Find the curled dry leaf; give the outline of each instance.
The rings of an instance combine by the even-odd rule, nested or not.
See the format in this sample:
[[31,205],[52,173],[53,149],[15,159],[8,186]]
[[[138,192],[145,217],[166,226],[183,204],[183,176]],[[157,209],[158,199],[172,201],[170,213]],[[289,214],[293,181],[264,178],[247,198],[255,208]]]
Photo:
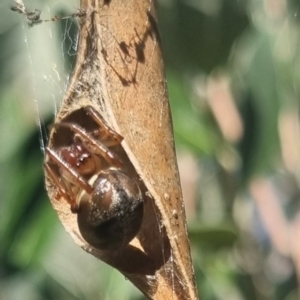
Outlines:
[[[116,268],[130,280],[150,299],[198,299],[191,260],[184,207],[182,197],[175,154],[171,118],[156,20],[152,0],[81,0],[81,9],[86,15],[81,19],[79,47],[76,66],[66,95],[55,121],[59,126],[52,127],[45,164],[46,185],[50,199],[64,226],[78,245],[91,254]],[[83,238],[78,226],[76,213],[80,214],[77,205],[73,206],[72,193],[80,199],[90,198],[96,179],[85,180],[85,171],[92,172],[86,165],[78,171],[68,170],[73,158],[71,154],[76,152],[75,157],[80,160],[79,168],[87,156],[92,156],[95,151],[101,159],[92,160],[97,171],[113,166],[132,179],[126,181],[132,188],[124,189],[139,197],[142,193],[143,213],[141,227],[139,217],[129,221],[130,226],[137,227],[138,234],[133,229],[134,239],[128,244],[105,248],[94,247]],[[97,112],[98,118],[86,111],[86,107]],[[110,185],[106,190],[108,195],[112,190]],[[52,162],[56,167],[49,168]],[[98,136],[101,143],[96,142]],[[116,137],[117,142],[111,141]]]

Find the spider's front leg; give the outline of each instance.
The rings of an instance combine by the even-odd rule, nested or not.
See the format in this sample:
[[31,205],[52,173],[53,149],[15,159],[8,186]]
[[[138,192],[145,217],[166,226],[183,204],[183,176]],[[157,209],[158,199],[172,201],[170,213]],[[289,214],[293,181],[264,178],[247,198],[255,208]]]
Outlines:
[[94,131],[94,135],[98,138],[108,147],[119,145],[122,141],[123,137],[108,126],[101,115],[91,106],[86,106],[85,109],[86,113],[98,124],[99,128],[99,129]]

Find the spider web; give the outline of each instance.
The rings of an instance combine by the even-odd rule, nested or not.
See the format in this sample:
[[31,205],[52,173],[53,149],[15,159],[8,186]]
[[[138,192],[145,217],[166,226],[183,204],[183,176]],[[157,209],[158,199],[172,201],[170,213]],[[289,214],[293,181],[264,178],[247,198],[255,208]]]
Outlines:
[[[54,117],[58,111],[69,81],[69,77],[75,61],[78,37],[78,23],[76,19],[68,19],[57,22],[43,22],[31,27],[26,15],[20,14],[14,14],[13,17],[18,20],[19,37],[15,42],[19,51],[19,58],[21,61],[21,69],[19,74],[21,84],[25,86],[26,92],[23,97],[27,99],[22,99],[26,104],[26,110],[33,118],[38,127],[40,139],[40,147],[43,152],[48,139],[48,130],[47,125],[49,119]],[[65,15],[72,14],[78,6],[78,1],[73,1],[68,5],[55,1],[48,1],[43,5],[38,1],[31,1],[23,2],[19,0],[18,3],[23,4],[27,11],[41,10],[41,20],[49,20],[56,15]],[[14,1],[9,4],[14,5]]]
[[[11,0],[6,8],[8,14],[12,16],[18,27],[18,38],[14,38],[14,42],[17,46],[20,63],[17,77],[22,86],[21,90],[26,92],[18,94],[17,101],[22,103],[19,111],[27,111],[29,127],[36,127],[39,132],[39,138],[40,148],[43,153],[47,143],[49,130],[48,125],[53,123],[55,117],[58,112],[69,82],[70,76],[75,63],[78,40],[78,20],[75,18],[63,20],[56,22],[43,22],[34,26],[30,27],[26,15],[10,12],[8,8],[15,4]],[[125,299],[124,295],[128,295],[128,299],[134,299],[134,295],[139,295],[136,288],[132,284],[125,281],[123,276],[108,266],[101,264],[101,271],[96,277],[95,258],[82,252],[65,233],[61,233],[59,240],[55,246],[65,251],[69,248],[68,255],[72,252],[68,261],[63,257],[64,262],[59,262],[64,265],[57,268],[53,266],[53,261],[62,260],[61,256],[54,251],[43,264],[45,270],[72,294],[83,293],[90,295],[94,292],[99,292],[99,282],[107,293],[107,299]],[[23,4],[28,11],[41,10],[40,20],[49,20],[55,16],[67,16],[77,12],[79,7],[79,1],[73,0],[66,4],[62,1],[48,0],[44,3],[36,0],[19,1],[17,2]],[[83,269],[92,274],[93,281],[88,282],[91,288],[83,287],[64,282],[68,276],[61,269],[73,270],[72,276],[75,282],[86,281]],[[84,265],[77,264],[78,269],[71,265],[73,261],[77,262],[81,260],[85,261]],[[113,273],[112,280],[107,274]],[[171,281],[174,281],[174,273]],[[118,289],[113,288],[118,285]]]

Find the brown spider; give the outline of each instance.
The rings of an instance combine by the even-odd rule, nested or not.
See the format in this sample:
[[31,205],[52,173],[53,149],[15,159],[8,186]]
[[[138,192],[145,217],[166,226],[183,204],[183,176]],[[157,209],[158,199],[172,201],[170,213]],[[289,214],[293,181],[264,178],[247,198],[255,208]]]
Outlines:
[[72,212],[77,214],[78,227],[84,239],[91,245],[100,250],[112,250],[127,245],[137,234],[141,225],[143,216],[143,197],[137,181],[124,173],[122,169],[123,163],[111,149],[119,146],[123,138],[109,127],[93,107],[87,106],[73,112],[59,123],[55,124],[51,146],[46,148],[45,172],[57,189],[56,199],[64,198],[70,205]]

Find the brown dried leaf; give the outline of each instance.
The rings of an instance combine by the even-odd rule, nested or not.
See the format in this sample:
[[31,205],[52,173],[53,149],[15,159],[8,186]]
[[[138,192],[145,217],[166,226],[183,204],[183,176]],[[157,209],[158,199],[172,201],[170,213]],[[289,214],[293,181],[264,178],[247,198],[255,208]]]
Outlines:
[[[138,236],[124,249],[109,253],[102,252],[88,245],[82,238],[77,226],[76,215],[72,214],[68,203],[62,199],[56,200],[57,188],[46,174],[46,185],[51,201],[67,231],[71,234],[76,243],[91,254],[116,268],[135,284],[141,291],[151,299],[198,299],[191,260],[184,207],[182,197],[175,154],[171,118],[156,20],[152,0],[81,0],[81,9],[87,14],[81,20],[79,50],[75,70],[67,93],[55,122],[59,122],[72,112],[86,105],[92,105],[113,129],[124,137],[121,154],[123,160],[128,161],[127,172],[133,176],[137,173],[144,183],[145,203],[143,224]],[[54,146],[55,129],[52,129],[49,146]]]

